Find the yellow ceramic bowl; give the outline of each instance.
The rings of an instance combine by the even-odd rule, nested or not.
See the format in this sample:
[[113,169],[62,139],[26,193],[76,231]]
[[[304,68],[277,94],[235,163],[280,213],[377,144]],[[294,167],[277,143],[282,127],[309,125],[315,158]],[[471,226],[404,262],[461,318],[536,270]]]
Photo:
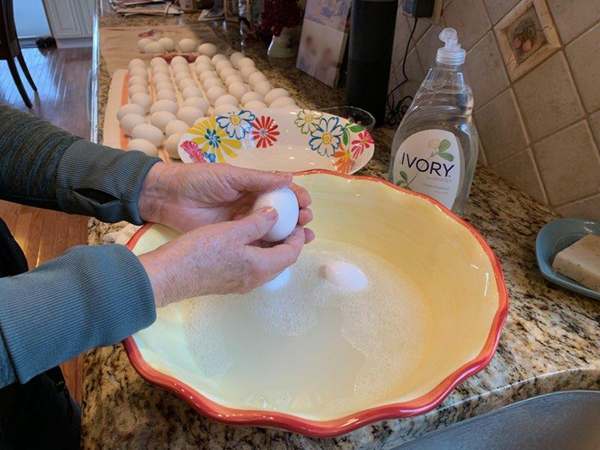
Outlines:
[[[341,241],[363,247],[393,263],[403,274],[419,286],[423,302],[428,304],[429,323],[426,349],[416,371],[383,399],[338,417],[322,414],[301,415],[292,410],[246,410],[219,389],[218,382],[198,375],[185,341],[183,328],[184,310],[177,303],[159,311],[156,323],[125,341],[126,349],[133,365],[144,378],[174,392],[193,405],[200,412],[225,423],[278,427],[313,436],[335,436],[378,420],[422,414],[438,405],[454,387],[486,366],[493,356],[508,309],[508,298],[499,262],[481,236],[468,224],[428,197],[402,190],[382,180],[315,171],[298,174],[294,180],[311,192],[314,220],[311,226],[319,238]],[[128,244],[136,254],[147,252],[176,237],[177,233],[157,225],[147,225]]]

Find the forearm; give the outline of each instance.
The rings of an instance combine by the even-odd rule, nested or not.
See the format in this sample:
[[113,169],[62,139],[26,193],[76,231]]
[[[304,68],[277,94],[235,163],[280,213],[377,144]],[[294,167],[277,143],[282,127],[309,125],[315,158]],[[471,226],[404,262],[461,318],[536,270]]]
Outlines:
[[75,247],[56,259],[22,275],[0,279],[0,388],[16,380],[23,383],[40,373],[65,361],[93,347],[113,344],[150,325],[155,319],[154,297],[148,276],[136,256],[123,246],[109,245],[97,247]]
[[149,157],[140,152],[126,152],[88,142],[35,117],[4,105],[0,105],[0,199],[51,209],[58,209],[67,212],[94,216],[104,221],[111,222],[125,220],[138,224],[142,223],[138,210],[137,203],[144,178],[150,169],[159,159]]

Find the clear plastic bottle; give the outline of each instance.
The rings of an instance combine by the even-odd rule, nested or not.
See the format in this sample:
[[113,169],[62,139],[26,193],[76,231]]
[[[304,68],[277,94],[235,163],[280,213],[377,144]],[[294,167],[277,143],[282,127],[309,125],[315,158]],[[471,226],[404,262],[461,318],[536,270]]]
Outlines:
[[445,42],[445,46],[437,50],[436,64],[430,70],[416,94],[411,106],[404,117],[395,135],[392,148],[389,180],[399,186],[431,196],[459,215],[463,213],[467,200],[476,165],[478,153],[478,140],[476,128],[472,120],[473,98],[471,88],[465,83],[463,70],[466,54],[458,42],[456,30],[447,27],[440,34],[440,39]]

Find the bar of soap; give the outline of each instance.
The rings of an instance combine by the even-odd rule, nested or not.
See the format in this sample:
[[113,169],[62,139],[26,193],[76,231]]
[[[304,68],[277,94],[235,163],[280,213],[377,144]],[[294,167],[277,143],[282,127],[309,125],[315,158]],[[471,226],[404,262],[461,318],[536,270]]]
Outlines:
[[555,257],[552,266],[555,271],[578,282],[582,285],[594,291],[600,292],[600,236],[589,234],[583,238],[558,253]]

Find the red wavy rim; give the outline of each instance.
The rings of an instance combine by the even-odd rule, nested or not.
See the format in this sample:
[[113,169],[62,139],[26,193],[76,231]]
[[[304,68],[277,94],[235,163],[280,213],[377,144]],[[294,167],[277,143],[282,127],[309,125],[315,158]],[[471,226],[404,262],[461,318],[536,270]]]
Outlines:
[[[144,359],[132,336],[122,342],[132,365],[143,378],[150,382],[173,392],[189,403],[200,413],[220,422],[235,425],[275,427],[314,437],[332,437],[341,435],[377,421],[415,416],[428,412],[440,404],[454,388],[467,378],[477,373],[487,366],[496,351],[502,328],[508,313],[509,301],[500,261],[478,231],[471,225],[457,216],[437,201],[423,194],[403,189],[379,178],[341,174],[333,171],[318,169],[294,173],[295,176],[318,174],[325,174],[352,179],[374,181],[411,195],[423,198],[437,206],[445,213],[470,231],[480,244],[490,260],[495,276],[499,298],[498,309],[494,317],[489,335],[481,351],[476,358],[461,367],[448,376],[427,394],[410,401],[390,404],[359,411],[342,418],[323,421],[313,420],[279,412],[233,409],[214,402],[184,383],[151,367]],[[132,250],[141,237],[153,224],[146,224],[128,242],[127,247]]]

